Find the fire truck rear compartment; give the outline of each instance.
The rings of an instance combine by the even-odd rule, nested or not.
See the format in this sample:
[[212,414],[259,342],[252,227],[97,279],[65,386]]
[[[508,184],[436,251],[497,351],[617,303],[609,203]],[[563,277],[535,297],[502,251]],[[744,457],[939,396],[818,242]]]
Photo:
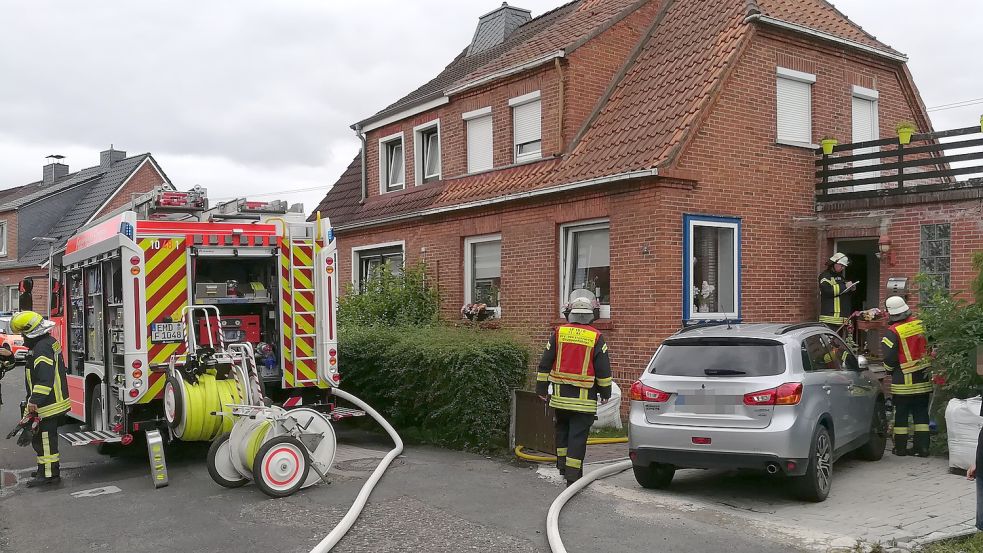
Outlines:
[[264,380],[280,380],[279,358],[280,329],[276,300],[278,296],[277,257],[271,254],[260,256],[215,257],[198,255],[192,259],[192,301],[194,305],[214,305],[218,307],[222,319],[220,323],[210,317],[208,321],[203,315],[195,318],[194,326],[199,346],[214,343],[217,347],[220,331],[226,344],[249,342],[257,353],[257,363]]

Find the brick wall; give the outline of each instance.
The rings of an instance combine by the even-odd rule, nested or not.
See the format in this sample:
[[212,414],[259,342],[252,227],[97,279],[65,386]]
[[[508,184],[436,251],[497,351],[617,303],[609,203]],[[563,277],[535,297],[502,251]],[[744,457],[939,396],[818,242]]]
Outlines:
[[379,139],[402,132],[405,156],[406,192],[423,183],[415,183],[416,155],[413,127],[440,119],[440,134],[442,178],[446,180],[467,175],[466,126],[461,114],[486,107],[492,107],[493,127],[493,162],[496,169],[514,164],[512,111],[508,103],[510,99],[539,90],[541,94],[542,114],[542,152],[544,158],[559,154],[566,148],[592,112],[606,89],[656,15],[660,2],[653,1],[646,4],[630,15],[599,34],[562,61],[560,69],[551,64],[455,96],[451,103],[413,117],[366,133],[367,188],[369,197],[380,195]]
[[140,167],[126,182],[109,201],[94,217],[98,218],[119,208],[131,202],[135,195],[151,191],[156,187],[162,185],[165,181],[158,171],[154,167],[152,162],[148,158]]
[[[741,298],[743,319],[752,322],[794,322],[816,318],[816,280],[825,246],[816,228],[802,222],[815,218],[814,189],[814,153],[811,149],[777,145],[775,111],[776,68],[779,64],[816,73],[817,81],[813,89],[813,139],[831,133],[845,143],[851,139],[851,87],[855,84],[879,90],[881,136],[891,135],[895,121],[914,118],[914,99],[891,66],[871,58],[778,32],[758,31],[731,73],[722,93],[709,109],[673,169],[693,180],[654,179],[608,186],[602,189],[458,214],[448,214],[394,227],[345,232],[339,236],[342,275],[351,275],[351,247],[405,239],[408,264],[423,260],[441,292],[443,316],[455,320],[463,300],[463,238],[490,233],[502,234],[501,324],[542,343],[552,325],[559,321],[559,232],[564,223],[602,218],[610,221],[611,319],[598,323],[610,342],[615,379],[625,388],[640,374],[659,342],[681,326],[683,298],[683,215],[694,214],[739,217],[742,224]],[[508,98],[538,87],[543,91],[545,148],[550,152],[556,137],[547,139],[546,106],[555,93],[556,81],[553,69],[544,69],[530,76],[448,105],[442,123],[446,175],[461,173],[463,156],[455,162],[451,150],[464,144],[460,113],[487,105],[504,106]],[[370,194],[378,191],[378,155],[375,140],[368,143]],[[567,74],[567,98],[579,95],[573,60]],[[586,97],[598,93],[596,83],[585,83]],[[584,105],[569,108],[583,118],[588,111]],[[966,269],[954,262],[954,279]],[[508,157],[496,147],[496,163]],[[906,214],[917,221],[919,213]]]

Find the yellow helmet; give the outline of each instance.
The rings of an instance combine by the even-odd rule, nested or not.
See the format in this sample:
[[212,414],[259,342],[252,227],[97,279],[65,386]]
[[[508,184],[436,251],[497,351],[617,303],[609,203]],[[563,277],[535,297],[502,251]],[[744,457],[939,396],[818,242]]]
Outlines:
[[38,313],[31,311],[22,311],[14,314],[10,322],[10,326],[11,332],[21,334],[27,338],[36,338],[51,329],[50,325],[45,325],[43,317]]

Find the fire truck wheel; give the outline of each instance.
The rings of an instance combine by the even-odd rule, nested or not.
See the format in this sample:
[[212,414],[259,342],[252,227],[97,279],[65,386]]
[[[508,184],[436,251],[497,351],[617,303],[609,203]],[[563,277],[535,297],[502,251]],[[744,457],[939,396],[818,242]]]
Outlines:
[[227,488],[236,488],[245,485],[249,480],[241,475],[231,461],[231,450],[229,441],[230,433],[226,432],[217,437],[211,444],[207,457],[207,468],[210,475],[215,482],[220,485]]
[[264,443],[257,452],[253,466],[254,481],[263,492],[272,497],[285,497],[291,495],[301,488],[307,477],[310,470],[310,460],[305,446],[298,440],[291,436],[278,436]]
[[[90,431],[105,431],[107,430],[103,415],[104,410],[101,383],[97,383],[90,391],[90,397],[88,409],[86,413],[86,419],[87,426]],[[120,448],[119,443],[107,444],[103,443],[96,446],[97,453],[104,455],[112,455],[118,452]]]

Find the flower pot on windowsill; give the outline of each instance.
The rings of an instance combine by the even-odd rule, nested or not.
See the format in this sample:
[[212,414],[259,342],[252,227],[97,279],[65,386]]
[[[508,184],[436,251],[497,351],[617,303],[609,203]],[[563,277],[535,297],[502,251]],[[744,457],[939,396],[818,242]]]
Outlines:
[[838,145],[838,140],[830,138],[824,138],[820,142],[822,149],[824,155],[831,155],[835,146]]

